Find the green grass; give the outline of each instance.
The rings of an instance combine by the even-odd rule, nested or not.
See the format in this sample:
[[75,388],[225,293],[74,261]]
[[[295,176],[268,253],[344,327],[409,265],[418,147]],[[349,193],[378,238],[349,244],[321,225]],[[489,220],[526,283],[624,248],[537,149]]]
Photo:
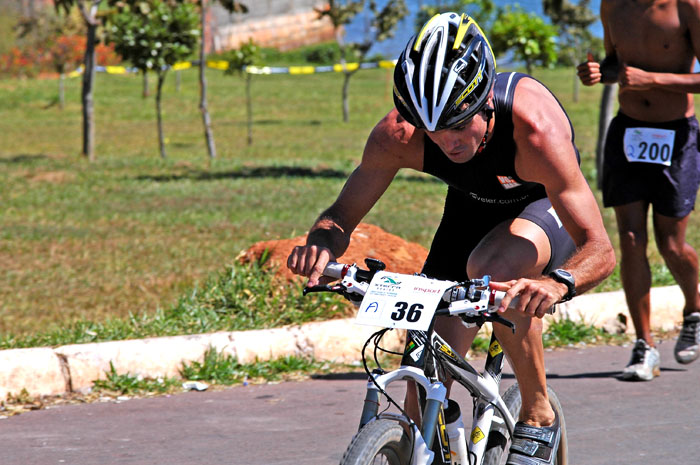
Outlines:
[[613,343],[617,344],[629,341],[629,337],[624,334],[612,334],[608,333],[602,329],[588,324],[567,319],[557,319],[552,321],[543,335],[543,344],[545,348],[565,347],[577,344],[609,344]]
[[195,288],[179,299],[177,303],[166,309],[130,315],[126,318],[113,317],[104,321],[83,319],[44,331],[26,334],[15,334],[8,332],[0,335],[0,349],[20,348],[131,339],[158,336],[269,328],[349,315],[351,306],[338,297],[327,294],[316,295],[312,298],[303,298],[301,282],[287,283],[277,278],[273,269],[264,268],[259,264],[246,265],[235,263],[206,281],[204,286]]
[[319,362],[309,358],[290,356],[283,357],[267,361],[258,361],[247,364],[241,364],[235,357],[218,352],[211,347],[206,352],[202,361],[183,364],[180,370],[181,378],[159,378],[155,379],[139,377],[128,373],[119,374],[111,363],[105,378],[93,382],[93,391],[127,395],[161,394],[182,391],[182,380],[197,381],[226,386],[245,383],[249,381],[277,381],[284,378],[311,372],[320,373],[327,372],[336,365],[325,362]]
[[175,378],[144,378],[132,375],[128,373],[119,374],[112,363],[110,361],[110,369],[106,374],[106,379],[94,380],[93,385],[94,390],[98,391],[107,391],[123,395],[129,395],[149,393],[162,394],[170,392],[180,386],[181,382]]
[[347,366],[342,364],[319,361],[307,357],[287,356],[271,360],[242,364],[234,357],[219,352],[210,347],[206,352],[201,362],[182,363],[179,377],[166,377],[152,378],[139,376],[128,373],[118,373],[112,362],[104,378],[93,381],[91,392],[87,394],[69,393],[57,396],[33,396],[24,388],[18,393],[9,393],[6,399],[0,400],[0,418],[42,408],[52,404],[64,403],[67,401],[88,402],[107,397],[140,397],[178,393],[185,389],[183,381],[196,381],[203,382],[209,386],[227,386],[251,383],[268,382],[307,377],[310,373],[322,374],[340,370],[347,371]]
[[[293,237],[305,233],[319,212],[333,200],[358,161],[365,140],[374,123],[392,107],[390,70],[359,71],[350,82],[350,123],[342,123],[340,95],[343,77],[334,73],[299,76],[278,75],[253,77],[254,144],[246,146],[244,80],[208,69],[210,107],[219,158],[208,160],[198,107],[197,73],[195,69],[181,72],[181,91],[175,91],[174,72],[167,79],[163,101],[168,160],[159,159],[153,99],[142,100],[140,77],[98,74],[95,86],[96,142],[97,162],[89,164],[81,156],[80,80],[67,80],[65,110],[55,107],[56,80],[0,80],[0,198],[3,207],[0,212],[0,333],[3,347],[56,344],[205,331],[219,327],[234,328],[234,321],[248,318],[233,310],[234,304],[219,304],[230,270],[236,270],[235,256],[258,241]],[[445,186],[407,171],[400,175],[365,220],[427,248],[441,215]],[[581,88],[578,102],[572,101],[573,70],[537,71],[536,76],[553,89],[571,116],[576,130],[584,172],[594,184],[594,153],[600,88]],[[650,238],[650,257],[657,281],[669,282],[662,262]],[[603,212],[609,235],[617,245],[614,216],[610,210]],[[700,228],[691,219],[688,242],[699,244]],[[289,319],[246,322],[253,327],[281,324]],[[299,305],[297,288],[291,290],[290,306]],[[600,289],[619,288],[619,282],[611,278]],[[323,311],[309,314],[310,319],[334,316]],[[232,292],[229,297],[245,303],[245,297]]]
[[275,359],[247,364],[240,364],[236,357],[218,352],[211,348],[206,351],[202,362],[194,362],[184,365],[180,371],[181,376],[185,379],[195,381],[204,381],[224,385],[241,384],[251,380],[277,381],[286,376],[310,372],[321,373],[329,371],[331,367],[340,365],[303,357],[286,356]]

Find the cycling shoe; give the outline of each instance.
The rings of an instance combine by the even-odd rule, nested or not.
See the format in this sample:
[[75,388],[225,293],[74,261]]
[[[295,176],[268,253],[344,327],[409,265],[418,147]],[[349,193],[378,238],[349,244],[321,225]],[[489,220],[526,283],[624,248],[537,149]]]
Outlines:
[[508,458],[507,465],[550,465],[554,464],[561,437],[561,430],[558,416],[557,415],[554,422],[551,426],[539,427],[532,426],[522,422],[516,423],[513,435],[514,439],[510,448],[510,453]]

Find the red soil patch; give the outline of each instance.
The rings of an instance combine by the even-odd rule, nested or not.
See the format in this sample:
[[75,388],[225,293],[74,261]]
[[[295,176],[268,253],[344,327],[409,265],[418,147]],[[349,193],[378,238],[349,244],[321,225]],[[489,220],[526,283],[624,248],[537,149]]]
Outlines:
[[[345,263],[356,263],[365,269],[364,260],[367,257],[379,259],[385,263],[388,271],[407,274],[411,274],[420,271],[427,256],[428,251],[419,244],[408,242],[403,239],[391,234],[376,226],[364,223],[360,223],[353,233],[348,250],[338,261]],[[259,259],[267,248],[270,257],[267,263],[278,266],[280,275],[290,280],[295,277],[286,265],[288,255],[295,246],[306,244],[306,234],[292,239],[260,242],[240,254],[237,258],[243,263],[249,263]]]

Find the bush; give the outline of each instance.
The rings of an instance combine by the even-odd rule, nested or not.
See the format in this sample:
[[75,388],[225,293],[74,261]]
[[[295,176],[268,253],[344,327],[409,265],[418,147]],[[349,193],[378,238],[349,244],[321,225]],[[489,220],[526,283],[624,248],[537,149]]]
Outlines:
[[[15,46],[7,53],[0,55],[0,75],[16,77],[34,77],[42,73],[52,73],[62,70],[68,72],[77,69],[83,62],[86,46],[86,37],[81,35],[66,35],[57,37],[48,47],[43,48],[30,45],[22,47]],[[121,63],[121,58],[114,50],[114,45],[97,44],[96,49],[97,64],[103,66],[115,65]]]

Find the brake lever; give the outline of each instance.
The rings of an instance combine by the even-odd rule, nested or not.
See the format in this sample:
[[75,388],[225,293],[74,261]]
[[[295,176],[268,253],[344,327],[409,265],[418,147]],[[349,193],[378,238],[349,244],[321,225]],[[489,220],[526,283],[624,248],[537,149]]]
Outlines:
[[487,313],[486,320],[487,321],[498,323],[503,325],[511,329],[514,335],[515,334],[516,328],[515,324],[509,320],[501,316],[496,312],[492,313]]
[[308,293],[325,292],[334,292],[339,293],[345,291],[346,289],[345,287],[339,284],[334,285],[332,286],[327,284],[325,285],[318,285],[310,287],[305,287],[303,290],[303,296],[307,295]]

